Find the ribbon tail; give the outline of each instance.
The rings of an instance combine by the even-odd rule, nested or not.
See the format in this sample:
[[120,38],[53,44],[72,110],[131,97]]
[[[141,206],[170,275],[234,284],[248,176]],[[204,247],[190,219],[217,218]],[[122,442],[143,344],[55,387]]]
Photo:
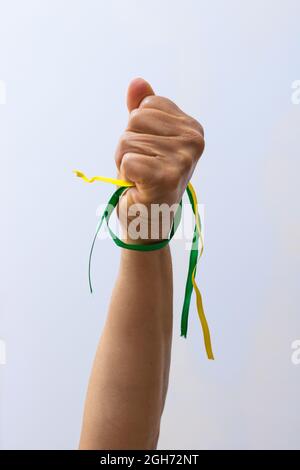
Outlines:
[[181,336],[187,338],[188,325],[189,313],[191,298],[193,287],[192,276],[196,269],[197,262],[198,256],[198,240],[197,235],[195,229],[193,243],[190,254],[188,273],[186,283],[184,300],[181,318]]
[[[214,360],[214,357],[212,349],[210,333],[208,325],[204,311],[201,293],[195,280],[197,267],[197,264],[203,252],[203,242],[200,217],[198,211],[198,205],[196,193],[191,183],[188,184],[187,191],[188,195],[195,217],[195,225],[193,243],[191,249],[188,275],[186,285],[184,304],[182,313],[181,324],[181,335],[186,338],[188,326],[189,309],[193,287],[194,289],[196,297],[197,312],[201,324],[206,352],[208,359]],[[198,247],[199,243],[199,239],[201,243],[200,253],[198,257],[199,249]]]
[[95,235],[94,236],[91,247],[89,255],[88,272],[89,286],[91,294],[93,292],[91,278],[91,262],[95,244],[98,235],[103,223],[104,219],[108,220],[115,207],[117,206],[119,199],[122,193],[125,191],[126,187],[121,187],[116,190],[111,197],[105,209],[97,226]]
[[210,333],[208,325],[204,311],[201,294],[196,282],[195,277],[193,271],[192,278],[192,282],[196,296],[196,301],[198,314],[202,328],[205,346],[206,351],[208,359],[213,360],[214,360],[214,353],[213,355],[211,340]]
[[94,237],[92,243],[89,255],[88,270],[88,277],[89,283],[90,293],[94,293],[93,292],[91,277],[91,262],[95,244],[96,240],[100,230],[103,223],[104,217],[104,213],[98,223]]

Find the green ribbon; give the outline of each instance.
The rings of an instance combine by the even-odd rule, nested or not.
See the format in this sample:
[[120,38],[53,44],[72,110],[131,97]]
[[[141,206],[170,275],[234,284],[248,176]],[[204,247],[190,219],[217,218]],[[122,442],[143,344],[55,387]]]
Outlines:
[[[175,234],[180,223],[182,211],[182,200],[175,214],[171,230],[168,238],[156,243],[144,245],[140,244],[130,244],[126,243],[117,237],[111,229],[109,225],[109,221],[112,214],[117,205],[122,194],[127,188],[125,187],[120,187],[112,195],[98,223],[90,251],[89,258],[88,274],[90,291],[93,292],[91,277],[91,265],[92,257],[96,240],[104,220],[105,220],[110,234],[117,246],[125,249],[137,251],[155,251],[163,248],[169,243]],[[181,336],[187,337],[189,311],[190,307],[191,297],[193,289],[192,276],[198,261],[198,253],[199,235],[196,223],[195,225],[193,239],[190,255],[188,273],[186,283],[184,300],[181,318]],[[197,208],[195,208],[193,198],[190,190],[187,186],[186,190],[194,213],[196,217]]]
[[[193,290],[192,275],[194,271],[194,276],[196,276],[196,270],[199,254],[199,237],[200,235],[196,224],[195,223],[192,245],[190,251],[189,263],[188,272],[186,283],[184,300],[182,312],[181,317],[181,336],[187,337],[188,326],[189,312],[190,307],[191,297]],[[186,189],[193,212],[196,218],[197,214],[197,208],[195,207],[193,197],[188,186]]]

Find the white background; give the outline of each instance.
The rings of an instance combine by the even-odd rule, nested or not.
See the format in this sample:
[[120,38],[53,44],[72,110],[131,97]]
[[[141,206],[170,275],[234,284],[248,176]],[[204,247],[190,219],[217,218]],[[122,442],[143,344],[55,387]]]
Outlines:
[[291,343],[300,338],[299,249],[300,230],[299,207],[300,106],[291,104],[292,82],[300,78],[300,0],[167,0],[107,0],[0,0],[0,79],[6,83],[6,104],[0,105],[0,198],[1,222],[0,245],[0,338],[6,342],[7,365],[0,365],[0,447],[6,449],[77,448],[84,396],[93,355],[105,318],[110,292],[117,272],[119,252],[110,239],[97,243],[94,261],[95,294],[90,297],[87,281],[87,255],[96,224],[96,209],[113,191],[106,185],[86,186],[71,175],[74,167],[91,174],[115,175],[113,155],[117,140],[126,123],[125,91],[130,78],[144,76],[159,94],[168,96],[203,123],[206,130],[207,149],[192,180],[205,207],[205,253],[198,274],[216,355],[214,364],[206,360],[194,302],[192,300],[190,334],[186,341],[178,336],[188,258],[184,242],[173,242],[175,282],[174,341],[170,388],[161,431],[160,448],[176,449],[227,448],[300,448],[300,367],[291,363]]

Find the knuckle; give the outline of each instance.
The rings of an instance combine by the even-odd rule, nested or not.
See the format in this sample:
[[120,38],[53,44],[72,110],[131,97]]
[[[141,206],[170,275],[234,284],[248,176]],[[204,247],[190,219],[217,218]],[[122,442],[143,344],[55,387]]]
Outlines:
[[121,135],[121,136],[119,140],[119,150],[121,153],[125,151],[126,147],[127,148],[130,141],[131,136],[130,132],[126,131]]
[[118,142],[117,148],[115,154],[115,161],[118,168],[119,168],[122,160],[123,155],[126,151],[128,148],[129,143],[130,139],[130,133],[126,131],[125,131],[121,136]]
[[169,99],[168,98],[156,95],[152,95],[144,98],[140,104],[139,108],[141,109],[150,108],[160,110],[178,111],[180,111],[178,107]]
[[178,159],[180,167],[184,170],[186,170],[191,168],[194,162],[193,156],[191,152],[185,152],[178,155]]
[[189,116],[188,119],[188,123],[190,128],[196,132],[200,133],[202,136],[203,138],[204,136],[204,129],[203,127],[196,119]]
[[125,153],[123,156],[123,160],[122,158],[124,164],[127,165],[129,164],[131,160],[131,156],[132,154],[128,152],[129,153]]
[[196,133],[193,138],[192,140],[192,144],[193,144],[196,150],[196,157],[200,158],[204,150],[205,144],[205,142],[202,134],[198,133]]
[[145,110],[140,108],[139,108],[132,110],[129,116],[128,124],[128,128],[134,128],[145,114]]
[[122,171],[126,171],[125,172],[127,171],[131,164],[131,154],[129,153],[125,153],[122,158],[121,165]]
[[205,144],[204,138],[202,134],[200,132],[193,130],[189,130],[189,132],[183,135],[182,138],[183,144],[193,148],[193,152],[195,155],[195,159],[200,158],[204,150]]
[[141,109],[146,108],[150,108],[157,105],[159,102],[159,97],[154,95],[152,95],[144,98],[140,104],[139,108]]

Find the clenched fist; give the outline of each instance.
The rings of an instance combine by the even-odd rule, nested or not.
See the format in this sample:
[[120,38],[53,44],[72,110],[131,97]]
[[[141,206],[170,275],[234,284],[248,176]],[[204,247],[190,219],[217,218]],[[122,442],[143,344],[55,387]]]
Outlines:
[[194,119],[186,114],[167,98],[156,96],[150,85],[144,79],[139,78],[132,81],[129,86],[127,96],[127,104],[129,112],[129,116],[127,128],[121,137],[115,155],[116,162],[120,178],[135,183],[134,187],[127,190],[125,194],[120,201],[119,208],[119,213],[121,220],[127,210],[134,204],[142,204],[148,208],[153,204],[166,204],[170,206],[180,202],[181,198],[192,175],[196,165],[204,150],[204,134],[202,126]]

